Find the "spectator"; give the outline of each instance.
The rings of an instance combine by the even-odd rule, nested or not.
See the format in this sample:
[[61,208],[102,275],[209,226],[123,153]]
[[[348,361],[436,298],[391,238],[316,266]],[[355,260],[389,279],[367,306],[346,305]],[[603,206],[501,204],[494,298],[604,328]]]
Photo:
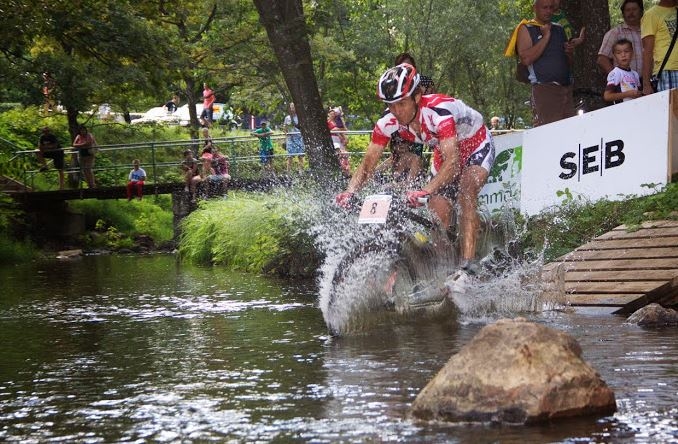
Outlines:
[[340,133],[345,131],[345,128],[341,128],[337,127],[336,120],[337,114],[335,109],[329,109],[327,120],[328,129],[330,130],[332,142],[335,149],[335,153],[338,159],[342,173],[345,177],[350,177],[350,170],[348,153],[345,147],[345,137]]
[[581,45],[584,41],[585,37],[585,28],[582,28],[578,37],[574,37],[574,29],[573,27],[565,15],[561,8],[561,0],[554,0],[554,12],[551,21],[562,26],[566,36],[567,40],[575,47]]
[[47,169],[45,158],[49,158],[53,160],[54,166],[58,172],[59,178],[59,186],[62,191],[64,188],[64,152],[56,136],[51,131],[49,127],[46,126],[42,128],[42,132],[38,142],[38,151],[37,156],[38,160],[41,165],[40,171],[46,171]]
[[184,191],[189,193],[192,201],[194,201],[197,188],[197,186],[202,180],[199,172],[197,160],[193,157],[193,153],[190,149],[184,150],[184,158],[181,165],[182,170],[184,173],[185,186]]
[[[429,76],[420,74],[420,86],[422,90],[422,95],[431,94],[435,93],[435,85],[433,79]],[[400,65],[402,63],[407,63],[411,65],[417,70],[417,66],[414,58],[409,52],[404,52],[397,55],[394,62],[394,66]]]
[[230,164],[228,156],[222,154],[216,145],[214,145],[212,155],[212,167],[216,175],[220,177],[222,182],[227,183],[231,178],[230,173]]
[[609,102],[618,103],[622,101],[627,101],[642,96],[640,79],[638,73],[630,68],[634,54],[633,45],[628,39],[620,39],[613,47],[613,53],[615,60],[615,67],[608,75],[606,88],[604,92],[604,99]]
[[391,156],[375,168],[375,175],[381,173],[390,172],[390,182],[402,183],[406,186],[412,186],[419,180],[423,178],[424,174],[422,158],[410,151],[410,143],[401,136],[399,132],[393,134],[389,143]]
[[173,114],[177,111],[178,107],[180,101],[178,96],[177,95],[173,95],[171,100],[167,102],[164,106],[165,109],[168,114]]
[[625,39],[631,42],[633,47],[634,53],[631,63],[630,68],[638,73],[642,73],[642,44],[640,27],[640,23],[644,9],[642,0],[623,0],[621,8],[624,23],[612,28],[604,35],[602,43],[597,55],[597,64],[605,75],[608,75],[616,65],[614,63],[613,47],[620,39]]
[[225,187],[230,177],[228,173],[228,159],[220,154],[216,148],[214,153],[203,153],[201,157],[202,163],[201,180],[206,183],[207,189],[203,191],[209,196],[223,193],[225,191]]
[[214,91],[211,89],[207,83],[203,83],[203,109],[200,118],[202,126],[206,127],[210,127],[212,125],[213,117],[213,105],[215,101]]
[[567,42],[565,33],[561,25],[551,22],[555,5],[554,0],[535,0],[533,7],[535,18],[531,22],[523,21],[518,25],[507,50],[507,55],[513,51],[513,41],[518,40],[515,45],[520,59],[520,63],[528,67],[530,81],[532,90],[531,99],[534,126],[539,126],[574,116],[575,112],[572,95],[571,68],[574,45]]
[[202,129],[203,143],[202,154],[207,153],[208,153],[212,154],[213,152],[214,144],[209,132],[209,128],[205,127]]
[[289,114],[284,119],[283,125],[286,138],[286,148],[288,156],[287,161],[287,171],[290,172],[292,167],[293,159],[297,159],[299,171],[303,172],[304,150],[304,144],[300,129],[298,116],[295,109],[294,103],[289,103]]
[[89,188],[95,188],[96,186],[93,170],[95,162],[96,148],[97,143],[94,137],[87,129],[84,125],[81,125],[75,138],[72,146],[78,150],[78,157],[81,169],[84,175]]
[[265,170],[269,172],[273,172],[272,166],[273,146],[271,138],[272,130],[268,126],[266,121],[261,121],[260,127],[251,133],[251,134],[259,139],[259,151],[260,161]]
[[667,54],[677,25],[676,8],[678,1],[674,0],[660,0],[657,4],[649,9],[643,16],[641,20],[641,35],[643,47],[643,58],[641,76],[643,80],[643,91],[645,95],[652,94],[654,91],[649,80],[653,74],[657,75],[665,59],[666,63],[657,84],[657,91],[667,90],[678,86],[678,50],[674,50]]
[[56,81],[48,70],[42,74],[43,80],[43,86],[42,91],[44,98],[44,108],[43,110],[45,116],[54,109],[55,104],[54,95],[54,91],[56,87]]
[[500,118],[496,116],[493,116],[490,120],[490,129],[493,130],[499,130],[500,128]]
[[140,159],[133,159],[133,168],[130,172],[128,177],[128,181],[126,189],[128,202],[132,200],[133,194],[136,194],[138,200],[142,200],[144,182],[146,179],[146,173],[144,169],[140,168]]
[[343,111],[341,105],[333,108],[329,109],[334,112],[335,117],[334,118],[334,123],[337,130],[342,131],[339,135],[344,149],[348,144],[348,138],[346,134],[344,134],[348,129],[347,125],[344,119]]

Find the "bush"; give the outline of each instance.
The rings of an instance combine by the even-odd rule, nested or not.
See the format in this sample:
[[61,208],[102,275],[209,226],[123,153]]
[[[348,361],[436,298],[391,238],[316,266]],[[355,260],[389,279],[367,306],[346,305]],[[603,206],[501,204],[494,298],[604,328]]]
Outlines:
[[137,235],[146,235],[151,237],[156,244],[170,241],[174,236],[173,223],[173,216],[171,208],[171,197],[166,194],[153,197],[149,196],[140,201],[135,199],[131,201],[123,200],[98,200],[90,199],[71,202],[72,208],[85,215],[87,229],[106,234],[107,246],[115,249],[120,248],[127,248],[130,244],[130,239]]
[[302,216],[302,207],[292,204],[285,197],[258,193],[230,193],[228,200],[213,200],[201,202],[199,208],[183,220],[179,251],[182,258],[193,262],[223,265],[233,269],[257,272],[272,272],[282,275],[313,275],[318,265],[319,261],[311,240],[305,233],[304,227],[306,218]]

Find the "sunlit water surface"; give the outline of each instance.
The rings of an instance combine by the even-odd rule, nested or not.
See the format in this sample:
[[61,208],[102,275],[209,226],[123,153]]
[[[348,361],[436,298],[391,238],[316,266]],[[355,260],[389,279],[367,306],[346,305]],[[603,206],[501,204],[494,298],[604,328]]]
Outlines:
[[415,396],[452,355],[493,317],[414,323],[339,339],[329,338],[317,301],[317,291],[314,282],[287,282],[253,275],[177,264],[173,256],[113,256],[0,268],[0,442],[123,442],[134,441],[181,442],[391,442],[678,442],[678,336],[675,329],[646,331],[608,314],[579,314],[550,311],[529,315],[533,320],[570,333],[580,341],[586,357],[616,393],[618,411],[614,416],[573,420],[535,427],[505,427],[486,425],[416,425],[405,418]]

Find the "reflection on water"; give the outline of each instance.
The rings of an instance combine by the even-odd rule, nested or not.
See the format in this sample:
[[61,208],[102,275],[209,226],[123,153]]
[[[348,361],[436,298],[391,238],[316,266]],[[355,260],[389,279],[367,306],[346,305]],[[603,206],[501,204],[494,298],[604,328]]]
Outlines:
[[586,357],[615,391],[619,412],[612,417],[581,419],[538,427],[456,426],[422,426],[406,421],[406,412],[414,397],[443,364],[482,327],[482,323],[428,322],[422,325],[411,324],[350,338],[330,339],[317,304],[315,287],[308,283],[291,283],[262,277],[177,264],[172,256],[122,257],[111,256],[0,269],[3,292],[0,301],[0,441],[120,441],[149,440],[165,442],[192,441],[257,441],[286,440],[325,442],[400,441],[413,442],[678,442],[675,399],[678,394],[678,337],[673,330],[648,331],[622,323],[623,319],[604,314],[589,315],[548,312],[532,315],[535,320],[570,333],[580,341]]

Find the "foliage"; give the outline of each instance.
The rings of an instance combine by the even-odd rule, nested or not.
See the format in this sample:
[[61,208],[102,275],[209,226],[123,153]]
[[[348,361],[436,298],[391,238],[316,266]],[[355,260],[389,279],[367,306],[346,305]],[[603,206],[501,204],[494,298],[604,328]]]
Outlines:
[[90,199],[78,201],[74,201],[70,204],[74,210],[85,215],[86,228],[106,234],[106,242],[111,246],[115,245],[118,249],[129,244],[129,240],[137,235],[146,235],[151,237],[157,244],[169,241],[173,238],[173,218],[170,196],[161,195],[154,197],[148,196],[138,202],[135,198],[131,201],[121,200],[96,200]]
[[199,209],[186,217],[182,223],[182,232],[179,251],[182,258],[193,262],[219,264],[230,268],[256,272],[266,272],[271,271],[281,274],[306,274],[313,271],[317,265],[315,253],[311,241],[304,232],[304,219],[299,206],[291,205],[285,197],[255,193],[231,193],[227,200],[214,200],[201,202]]
[[[545,260],[549,261],[569,252],[598,236],[622,224],[626,224],[629,229],[635,229],[645,220],[670,218],[678,219],[676,212],[678,205],[678,183],[671,183],[657,193],[646,196],[629,196],[625,199],[617,201],[602,200],[595,202],[590,202],[580,196],[564,192],[565,200],[561,205],[544,211],[528,220],[522,241],[524,248],[539,251],[545,247]],[[654,186],[648,185],[653,190]]]
[[36,250],[32,243],[28,241],[21,241],[15,237],[16,228],[21,225],[22,215],[21,211],[17,208],[12,199],[5,195],[0,194],[0,263],[11,263],[28,261],[36,256]]

